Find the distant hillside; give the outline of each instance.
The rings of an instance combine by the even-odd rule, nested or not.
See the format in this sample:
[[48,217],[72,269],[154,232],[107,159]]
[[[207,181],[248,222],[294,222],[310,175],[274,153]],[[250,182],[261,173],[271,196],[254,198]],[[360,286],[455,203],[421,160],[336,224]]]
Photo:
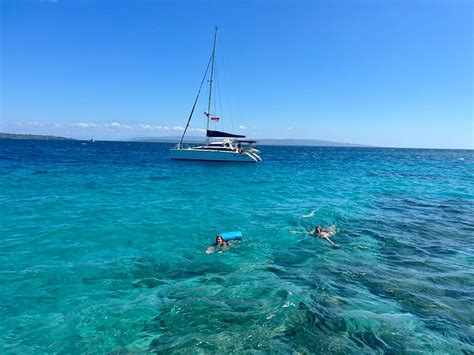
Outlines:
[[267,145],[290,146],[321,146],[342,147],[368,147],[367,145],[363,145],[359,144],[338,142],[322,140],[312,139],[262,139],[257,141],[259,145]]
[[[368,147],[365,145],[356,144],[312,139],[257,139],[258,145],[281,146],[321,146],[344,147]],[[181,137],[173,136],[169,136],[167,137],[145,137],[132,139],[132,141],[145,142],[178,143]],[[184,143],[204,143],[204,137],[189,136],[185,138]]]
[[56,136],[42,135],[26,134],[22,134],[2,133],[0,131],[0,139],[11,139],[32,140],[73,140],[72,138],[68,138]]

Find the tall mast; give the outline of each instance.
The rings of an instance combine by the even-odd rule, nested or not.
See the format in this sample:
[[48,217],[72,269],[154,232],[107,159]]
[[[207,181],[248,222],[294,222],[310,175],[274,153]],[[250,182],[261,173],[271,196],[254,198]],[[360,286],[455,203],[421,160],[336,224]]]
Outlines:
[[215,31],[213,47],[212,55],[212,59],[211,74],[209,82],[210,84],[209,93],[208,104],[208,108],[206,113],[207,119],[206,141],[206,145],[208,144],[209,140],[207,133],[209,129],[209,125],[211,113],[211,106],[212,90],[213,80],[214,70],[215,60],[216,42],[217,36],[218,26],[215,26]]

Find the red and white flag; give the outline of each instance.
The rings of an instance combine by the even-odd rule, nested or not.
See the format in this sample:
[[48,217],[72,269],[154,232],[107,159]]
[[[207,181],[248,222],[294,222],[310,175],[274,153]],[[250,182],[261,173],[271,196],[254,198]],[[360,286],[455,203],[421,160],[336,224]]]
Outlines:
[[211,121],[218,121],[221,119],[218,117],[211,117]]

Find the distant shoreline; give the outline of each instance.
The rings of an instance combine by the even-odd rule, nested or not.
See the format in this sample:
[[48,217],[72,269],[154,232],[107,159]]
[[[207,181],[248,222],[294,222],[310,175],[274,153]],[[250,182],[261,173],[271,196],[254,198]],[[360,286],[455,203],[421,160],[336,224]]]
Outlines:
[[74,140],[76,139],[57,136],[46,135],[26,134],[22,134],[4,133],[0,133],[0,139],[6,139],[27,140]]
[[[374,146],[358,144],[336,142],[312,139],[256,139],[258,146],[273,146],[296,147],[317,147],[350,148],[355,148],[398,149],[410,149],[433,150],[456,150],[473,151],[474,149],[470,148],[458,148],[414,147],[401,147],[379,146]],[[58,136],[47,135],[25,134],[4,133],[0,132],[0,140],[30,140],[53,141],[79,141],[87,142],[91,139],[77,139]],[[175,144],[179,142],[180,137],[143,137],[141,138],[114,140],[98,140],[104,142],[139,143],[152,143]],[[205,137],[191,137],[184,140],[182,144],[203,144]]]
[[[349,143],[345,143],[329,141],[313,139],[257,139],[258,145],[267,146],[317,146],[340,147],[371,147],[367,145]],[[5,133],[0,133],[0,139],[36,140],[77,140],[81,141],[81,139],[77,139],[48,135],[25,134]],[[159,143],[177,144],[181,137],[171,136],[166,137],[144,137],[120,140],[116,141],[123,142],[136,142]],[[189,137],[182,142],[188,144],[203,144],[204,140],[204,137]],[[88,141],[86,138],[84,141]]]
[[[370,148],[371,146],[367,145],[329,141],[314,139],[268,139],[256,139],[258,146],[296,146],[333,147],[361,147]],[[163,143],[177,144],[181,137],[144,137],[142,138],[135,138],[126,141],[133,142]],[[204,144],[204,137],[189,137],[182,142],[185,144]]]

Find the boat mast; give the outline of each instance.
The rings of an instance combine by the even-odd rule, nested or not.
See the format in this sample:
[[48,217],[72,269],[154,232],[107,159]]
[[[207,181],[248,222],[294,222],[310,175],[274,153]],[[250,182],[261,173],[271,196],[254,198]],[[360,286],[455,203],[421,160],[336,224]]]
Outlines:
[[213,77],[214,73],[215,57],[216,43],[218,27],[219,26],[215,26],[215,31],[213,47],[212,57],[211,76],[209,81],[210,85],[208,103],[208,109],[206,113],[207,119],[206,141],[206,146],[209,142],[209,139],[208,135],[211,112],[211,103],[212,93]]

